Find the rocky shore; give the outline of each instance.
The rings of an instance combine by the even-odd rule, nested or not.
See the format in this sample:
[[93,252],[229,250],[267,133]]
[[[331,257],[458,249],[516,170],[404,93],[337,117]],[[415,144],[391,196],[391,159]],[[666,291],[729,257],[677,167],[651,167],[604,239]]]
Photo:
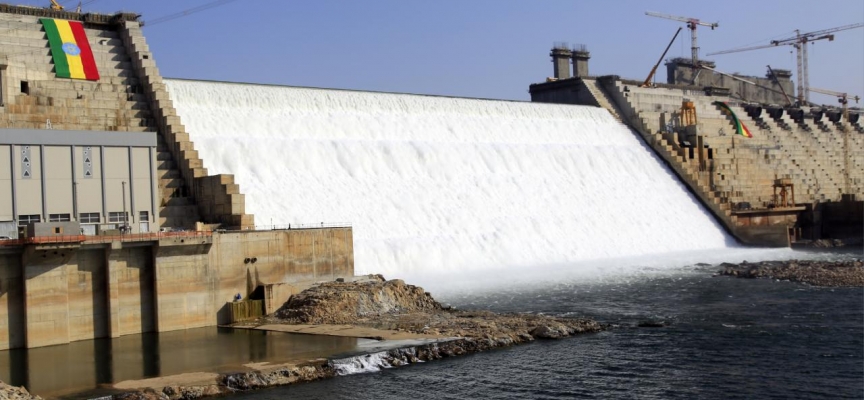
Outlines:
[[[431,339],[425,343],[342,359],[330,360],[321,359],[295,365],[286,365],[252,371],[217,375],[209,384],[160,386],[151,384],[148,388],[113,396],[117,399],[158,399],[162,400],[191,399],[275,386],[315,381],[362,370],[394,367],[484,351],[542,339],[557,339],[577,334],[602,331],[605,327],[595,321],[584,319],[559,318],[532,314],[498,314],[485,311],[463,311],[443,306],[421,288],[398,280],[386,281],[381,275],[374,275],[352,282],[325,282],[291,297],[276,313],[254,322],[251,326],[265,329],[275,326],[288,328],[313,325],[320,329],[316,332],[327,332],[327,327],[340,327],[333,330],[333,334],[342,334],[346,325],[356,327],[362,332],[365,327],[379,333],[375,339],[410,337]],[[245,322],[244,327],[250,329],[250,324]]]
[[718,274],[743,278],[768,278],[805,283],[817,286],[843,286],[864,287],[864,262],[857,260],[832,262],[828,261],[809,261],[791,260],[789,261],[768,261],[756,263],[744,262],[740,264],[725,263],[720,265],[721,269]]

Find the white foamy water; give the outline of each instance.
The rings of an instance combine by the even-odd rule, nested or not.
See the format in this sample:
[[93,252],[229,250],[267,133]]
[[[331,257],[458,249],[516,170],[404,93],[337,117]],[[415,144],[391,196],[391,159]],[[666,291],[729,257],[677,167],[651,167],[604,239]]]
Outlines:
[[639,139],[604,110],[591,107],[208,82],[167,80],[174,104],[210,173],[232,173],[246,197],[246,211],[255,215],[257,225],[296,223],[351,222],[354,230],[355,268],[357,273],[380,273],[393,277],[420,273],[468,271],[575,263],[591,260],[651,256],[726,248],[731,241],[700,205]]

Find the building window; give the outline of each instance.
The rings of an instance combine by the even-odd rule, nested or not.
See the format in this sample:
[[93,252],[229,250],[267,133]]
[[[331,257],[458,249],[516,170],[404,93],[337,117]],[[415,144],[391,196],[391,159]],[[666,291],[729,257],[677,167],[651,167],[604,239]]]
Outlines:
[[29,94],[30,93],[29,89],[29,85],[28,81],[21,81],[20,84],[21,93],[25,94]]
[[99,213],[81,213],[79,216],[79,222],[82,223],[93,223],[98,224],[100,221],[100,217]]
[[41,216],[37,214],[38,215],[19,215],[18,218],[18,225],[21,226],[26,226],[30,223],[37,223],[41,222]]
[[70,214],[49,214],[49,222],[67,222],[71,221],[71,217]]
[[124,212],[109,212],[108,221],[110,223],[123,223],[127,221],[128,217],[127,218],[128,213]]
[[149,216],[149,211],[140,211],[139,214],[139,222],[148,222],[150,221]]

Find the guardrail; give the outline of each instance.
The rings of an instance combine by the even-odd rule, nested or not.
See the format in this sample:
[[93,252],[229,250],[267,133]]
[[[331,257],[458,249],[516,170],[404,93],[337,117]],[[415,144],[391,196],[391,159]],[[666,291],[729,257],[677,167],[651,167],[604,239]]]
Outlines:
[[86,236],[86,243],[105,243],[117,241],[126,242],[159,241],[157,240],[172,238],[188,238],[211,237],[213,232],[205,231],[180,231],[176,232],[168,232],[146,233],[130,234]]
[[108,243],[117,241],[122,242],[133,242],[156,241],[163,239],[178,238],[194,238],[211,237],[213,232],[201,231],[182,231],[178,232],[167,232],[128,234],[114,235],[97,235],[93,236],[79,235],[36,236],[27,238],[4,240],[0,240],[0,246],[17,246],[31,244],[57,244],[68,243],[91,244]]
[[256,225],[250,229],[243,229],[240,227],[235,226],[231,227],[221,227],[216,230],[218,232],[254,231],[283,230],[315,229],[340,228],[349,228],[353,225],[349,222],[321,222],[319,223],[298,223],[267,225]]

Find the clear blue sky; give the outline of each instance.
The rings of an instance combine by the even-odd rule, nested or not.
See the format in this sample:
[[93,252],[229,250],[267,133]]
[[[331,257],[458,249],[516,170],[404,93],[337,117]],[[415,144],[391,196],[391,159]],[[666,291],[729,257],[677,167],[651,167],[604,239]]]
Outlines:
[[[807,32],[864,21],[864,0],[791,1],[787,0],[661,1],[604,1],[416,0],[334,1],[240,0],[164,23],[145,26],[145,35],[163,76],[168,77],[507,99],[528,100],[527,86],[553,74],[548,51],[554,41],[586,44],[591,52],[590,72],[594,75],[611,74],[643,80],[680,23],[643,15],[646,10],[691,17],[721,24],[717,30],[699,30],[700,54],[747,45],[768,44],[770,40],[793,36],[795,28]],[[835,41],[820,41],[810,47],[810,86],[864,95],[864,28],[837,32]],[[763,76],[767,65],[796,71],[792,46],[781,47],[712,57],[721,71]],[[211,2],[212,0],[149,1],[97,0],[85,6],[85,11],[112,13],[122,9],[142,14],[145,22]],[[690,56],[689,32],[685,28],[670,51],[670,57]],[[814,100],[834,104],[835,98],[814,96]],[[46,5],[50,0],[26,0],[25,4]],[[78,1],[65,0],[61,3],[73,8]],[[665,81],[665,70],[661,68],[658,81]]]

